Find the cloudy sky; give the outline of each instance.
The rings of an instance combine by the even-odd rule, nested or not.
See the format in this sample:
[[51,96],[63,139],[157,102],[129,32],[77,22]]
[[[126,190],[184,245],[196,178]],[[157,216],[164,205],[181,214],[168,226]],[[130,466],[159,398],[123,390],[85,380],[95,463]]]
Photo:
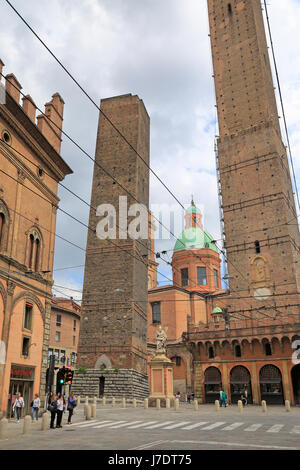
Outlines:
[[[218,240],[220,235],[214,147],[214,137],[216,133],[216,113],[206,0],[50,0],[11,0],[14,5],[96,102],[103,98],[128,93],[137,94],[143,100],[151,118],[151,167],[183,204],[188,204],[193,193],[195,202],[203,210],[205,228]],[[22,85],[24,94],[30,94],[41,109],[57,90],[65,100],[64,130],[93,157],[95,152],[98,112],[16,15],[6,2],[2,0],[0,4],[0,57],[5,64],[4,73],[14,73]],[[300,0],[268,0],[268,5],[297,178],[300,179],[300,40],[299,36]],[[54,277],[56,285],[69,287],[76,290],[68,292],[59,287],[54,293],[64,292],[79,300],[83,276],[83,268],[60,269],[84,264],[84,252],[57,238]],[[64,137],[62,148],[62,156],[75,172],[63,183],[89,203],[90,198],[93,163]],[[86,244],[86,228],[58,212],[57,233],[84,248]],[[60,187],[61,208],[88,224],[89,208]],[[151,176],[150,204],[177,204],[157,180]],[[166,241],[157,241],[156,250],[171,250],[176,242],[173,237]],[[159,270],[170,278],[170,270],[162,261]],[[167,282],[160,277],[161,285]],[[171,260],[171,251],[166,258]]]

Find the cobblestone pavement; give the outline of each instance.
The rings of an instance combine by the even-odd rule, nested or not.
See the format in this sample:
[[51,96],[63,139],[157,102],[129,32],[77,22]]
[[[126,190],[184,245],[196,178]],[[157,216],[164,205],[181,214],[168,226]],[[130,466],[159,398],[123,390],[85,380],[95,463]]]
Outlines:
[[181,404],[179,411],[171,409],[148,409],[128,407],[124,409],[119,406],[114,407],[97,405],[97,417],[89,421],[85,420],[83,413],[83,405],[79,405],[76,409],[72,425],[67,425],[67,412],[63,419],[63,429],[41,431],[42,420],[31,423],[31,434],[23,435],[23,419],[19,424],[14,421],[9,422],[7,439],[0,440],[0,450],[10,449],[27,450],[47,449],[116,450],[185,450],[208,449],[300,450],[300,408],[291,408],[291,412],[286,412],[284,407],[268,407],[267,413],[263,413],[261,407],[250,406],[243,409],[243,413],[239,413],[236,405],[216,411],[213,405],[200,405],[198,411],[194,411],[193,405]]

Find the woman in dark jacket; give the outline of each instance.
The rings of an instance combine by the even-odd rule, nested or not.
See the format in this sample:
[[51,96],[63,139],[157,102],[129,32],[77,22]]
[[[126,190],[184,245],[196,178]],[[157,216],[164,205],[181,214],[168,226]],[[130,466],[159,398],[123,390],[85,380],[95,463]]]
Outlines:
[[73,414],[74,407],[76,406],[76,400],[73,392],[71,392],[69,397],[68,400],[67,410],[69,411],[68,422],[68,424],[71,424],[71,418]]
[[57,408],[57,404],[56,397],[53,392],[51,392],[48,399],[48,410],[49,410],[51,414],[50,429],[54,429],[55,428],[54,424],[56,416]]

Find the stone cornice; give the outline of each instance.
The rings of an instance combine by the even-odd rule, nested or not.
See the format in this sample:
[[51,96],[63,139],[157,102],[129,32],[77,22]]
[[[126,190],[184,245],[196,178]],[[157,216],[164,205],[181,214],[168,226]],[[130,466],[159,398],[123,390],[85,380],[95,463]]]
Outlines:
[[19,136],[43,162],[54,175],[57,180],[59,181],[63,180],[65,176],[72,173],[71,169],[64,161],[36,126],[27,115],[19,104],[6,92],[6,104],[0,107],[0,114]]

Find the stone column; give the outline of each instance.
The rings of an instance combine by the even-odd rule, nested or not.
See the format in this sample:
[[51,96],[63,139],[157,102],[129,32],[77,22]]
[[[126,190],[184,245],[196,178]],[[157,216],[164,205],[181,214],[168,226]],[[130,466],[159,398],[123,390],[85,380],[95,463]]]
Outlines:
[[227,397],[228,399],[230,395],[230,389],[228,381],[228,370],[227,363],[223,363],[223,372],[222,376],[223,388],[225,393]]
[[290,401],[291,401],[291,394],[289,377],[287,364],[287,360],[282,360],[282,365],[283,377],[282,375],[283,387],[284,399]]
[[252,362],[252,374],[251,383],[253,394],[253,404],[258,405],[259,403],[259,391],[258,386],[259,388],[259,382],[257,376],[257,364],[254,360],[254,362]]
[[203,402],[203,393],[202,374],[203,376],[202,369],[202,364],[199,362],[195,362],[194,365],[195,369],[194,378],[194,389],[195,397],[198,401],[198,403],[202,404]]
[[[4,342],[6,350],[6,354],[7,354],[9,335],[11,316],[12,312],[13,296],[16,285],[13,281],[7,280],[7,296],[4,314],[4,317],[2,333],[2,341]],[[6,408],[7,404],[4,400],[5,396],[7,399],[7,394],[4,395],[4,387],[8,384],[4,384],[6,371],[10,364],[8,364],[6,359],[6,363],[0,367],[0,413],[4,418],[6,414]]]
[[41,406],[46,397],[46,374],[48,366],[48,351],[50,340],[50,330],[51,308],[51,301],[46,299],[45,305],[44,328],[42,355],[41,375],[40,378],[40,390]]

